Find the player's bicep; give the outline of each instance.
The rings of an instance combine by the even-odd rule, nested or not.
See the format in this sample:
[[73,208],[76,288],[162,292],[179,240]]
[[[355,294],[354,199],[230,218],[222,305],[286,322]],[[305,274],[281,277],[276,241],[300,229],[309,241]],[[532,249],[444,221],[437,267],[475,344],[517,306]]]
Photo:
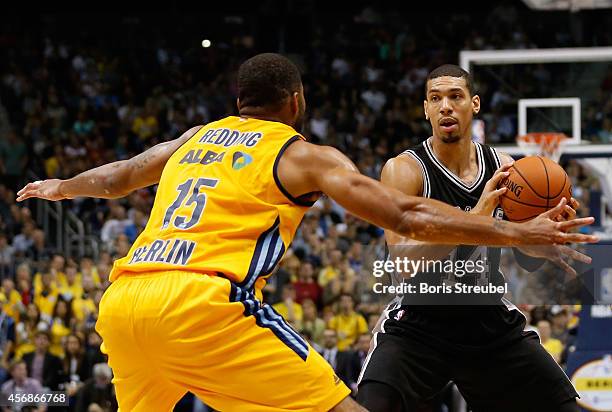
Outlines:
[[297,140],[288,147],[282,155],[278,162],[277,171],[277,177],[279,182],[286,191],[294,198],[298,198],[311,193],[323,192],[321,180],[334,169],[344,170],[356,172],[357,168],[351,160],[339,151],[333,148],[325,146],[317,146],[301,140]]
[[400,193],[371,178],[360,174],[352,161],[339,151],[331,147],[317,146],[304,142],[296,142],[290,146],[282,157],[278,169],[278,178],[285,188],[293,196],[311,192],[323,192],[335,201],[349,212],[359,217],[383,228],[400,228],[403,221],[405,209],[410,207]]
[[[412,196],[421,196],[423,185],[423,178],[420,170],[420,166],[416,164],[415,160],[407,156],[399,156],[389,160],[385,165],[381,173],[381,182],[400,191],[405,194]],[[385,230],[385,239],[389,245],[421,243],[412,239],[401,236],[389,230]]]

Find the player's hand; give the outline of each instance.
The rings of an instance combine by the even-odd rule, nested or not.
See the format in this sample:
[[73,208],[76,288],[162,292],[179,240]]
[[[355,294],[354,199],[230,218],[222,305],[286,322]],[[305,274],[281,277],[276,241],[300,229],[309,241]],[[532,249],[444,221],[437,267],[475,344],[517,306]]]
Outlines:
[[590,225],[594,222],[594,218],[590,217],[574,219],[560,222],[556,221],[556,218],[563,213],[567,204],[567,199],[563,198],[557,206],[541,214],[535,218],[519,225],[520,231],[519,235],[520,244],[527,245],[544,245],[574,243],[595,243],[600,240],[595,236],[579,233],[569,233],[571,230]]
[[572,197],[564,208],[563,212],[558,215],[554,220],[561,222],[561,221],[565,221],[575,219],[577,215],[577,211],[580,205],[580,204],[576,199]]
[[576,277],[577,273],[573,267],[569,265],[568,261],[572,260],[588,264],[592,263],[592,258],[569,247],[564,245],[530,245],[520,247],[519,250],[523,253],[529,256],[548,260],[565,271],[568,274],[572,277]]
[[17,201],[20,202],[29,198],[37,198],[54,201],[66,199],[68,198],[61,193],[60,186],[63,180],[57,179],[50,179],[46,180],[29,183],[17,193]]
[[505,186],[498,189],[499,185],[503,179],[509,176],[508,169],[513,166],[513,162],[502,165],[499,169],[498,168],[492,178],[488,180],[480,197],[477,204],[470,212],[471,213],[487,216],[491,216],[499,203],[499,198],[508,190]]

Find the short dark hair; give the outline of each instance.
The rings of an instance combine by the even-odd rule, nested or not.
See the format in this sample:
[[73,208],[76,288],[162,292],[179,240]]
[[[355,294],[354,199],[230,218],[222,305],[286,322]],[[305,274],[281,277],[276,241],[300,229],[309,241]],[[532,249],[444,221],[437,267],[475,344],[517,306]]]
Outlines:
[[476,94],[474,87],[473,80],[471,76],[467,71],[456,65],[450,64],[445,64],[438,67],[433,70],[428,74],[425,85],[425,93],[427,96],[427,83],[431,80],[435,78],[446,76],[464,78],[468,89],[471,96]]
[[238,96],[241,106],[276,107],[295,92],[300,91],[301,81],[300,72],[296,65],[287,58],[281,55],[273,53],[263,53],[250,58],[241,65],[238,71]]
[[24,364],[27,366],[26,362],[21,358],[15,358],[10,362],[9,367],[8,369],[10,374],[11,374],[18,365],[23,363]]

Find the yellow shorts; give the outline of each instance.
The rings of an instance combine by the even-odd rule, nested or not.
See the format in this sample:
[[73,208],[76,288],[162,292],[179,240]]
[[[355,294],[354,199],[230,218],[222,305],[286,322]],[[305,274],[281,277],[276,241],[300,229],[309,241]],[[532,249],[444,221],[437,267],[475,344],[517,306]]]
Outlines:
[[175,403],[189,390],[212,408],[221,411],[328,411],[351,392],[337,377],[323,358],[314,350],[268,305],[262,305],[251,293],[240,289],[225,278],[177,271],[121,277],[111,284],[102,299],[96,329],[103,338],[102,351],[108,355],[121,412],[171,411]]

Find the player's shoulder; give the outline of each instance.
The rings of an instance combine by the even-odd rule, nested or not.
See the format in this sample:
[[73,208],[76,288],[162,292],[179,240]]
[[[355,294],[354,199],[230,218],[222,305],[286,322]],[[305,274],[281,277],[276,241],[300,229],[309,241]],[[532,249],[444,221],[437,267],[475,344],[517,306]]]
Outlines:
[[383,167],[381,174],[381,182],[397,189],[409,195],[417,195],[423,192],[423,185],[424,181],[421,166],[416,159],[408,153],[404,152],[388,160]]
[[316,173],[335,167],[341,167],[350,170],[356,170],[354,164],[339,150],[331,146],[318,145],[296,138],[291,143],[282,154],[283,161],[295,167],[305,170],[309,170]]
[[409,174],[415,174],[419,176],[421,175],[421,167],[419,163],[415,157],[409,151],[405,151],[388,160],[383,167],[383,173],[390,173],[402,175]]

